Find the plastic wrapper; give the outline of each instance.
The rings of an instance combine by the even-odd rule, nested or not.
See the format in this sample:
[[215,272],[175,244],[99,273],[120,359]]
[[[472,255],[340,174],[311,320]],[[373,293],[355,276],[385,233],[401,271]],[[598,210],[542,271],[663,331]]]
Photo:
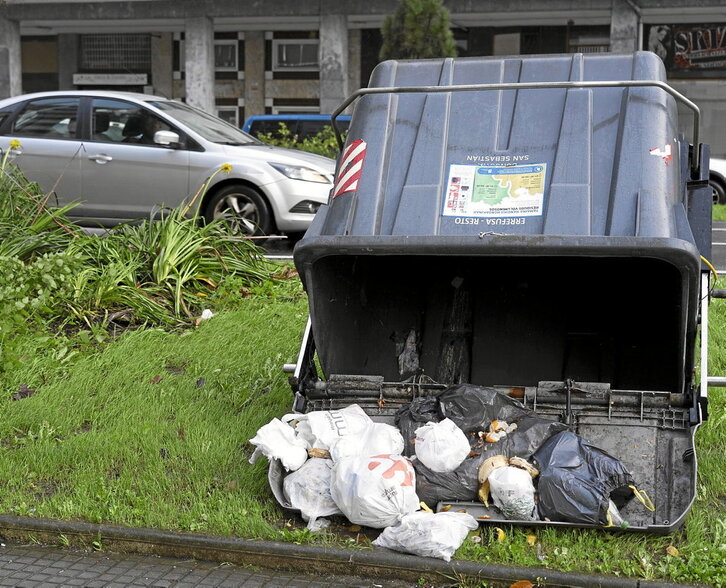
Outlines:
[[255,436],[249,442],[257,447],[248,462],[255,463],[260,455],[264,455],[269,459],[279,459],[286,471],[294,471],[301,467],[308,458],[307,449],[309,445],[307,441],[297,436],[295,430],[289,425],[275,418],[269,423],[260,428]]
[[448,562],[466,538],[469,532],[478,528],[478,522],[470,515],[465,513],[443,512],[437,513],[417,512],[403,517],[399,525],[386,528],[372,544],[379,547],[384,547],[401,552],[424,556],[439,558]]
[[[412,405],[411,415],[423,412],[427,416],[433,416],[435,406],[438,405],[439,418],[451,418],[467,435],[471,450],[470,455],[452,472],[439,473],[432,470],[418,460],[414,461],[416,472],[417,493],[421,499],[432,508],[441,501],[472,501],[477,499],[478,481],[477,475],[479,467],[487,458],[500,454],[509,457],[521,457],[529,461],[537,449],[554,434],[567,430],[567,426],[560,422],[540,417],[516,400],[498,392],[493,388],[464,384],[450,387],[435,398],[416,399],[422,401],[414,410]],[[493,421],[506,421],[509,426],[516,424],[516,429],[495,443],[489,443],[478,433],[489,431]],[[402,409],[400,413],[399,427],[408,425],[409,415]],[[405,439],[407,434],[402,430]]]
[[307,528],[316,531],[323,527],[319,520],[320,517],[342,514],[331,495],[332,461],[326,459],[312,458],[296,471],[289,474],[285,477],[283,484],[284,496],[292,508],[300,510],[302,518],[309,523]]
[[379,455],[388,454],[401,454],[404,447],[404,441],[398,429],[394,426],[382,423],[370,422],[355,435],[347,435],[339,438],[333,445],[330,451],[332,459],[336,462],[347,457]]
[[329,411],[316,411],[304,414],[287,414],[282,420],[293,425],[298,436],[307,441],[310,447],[325,449],[329,449],[342,437],[349,435],[358,435],[367,428],[373,421],[358,404],[352,404],[342,409]]
[[377,528],[383,528],[397,524],[403,516],[416,511],[419,507],[419,500],[415,487],[415,473],[410,461],[401,455],[381,455],[370,457],[348,457],[334,464],[331,488],[331,494],[336,504],[351,523]]
[[512,520],[536,520],[535,493],[532,477],[527,471],[516,467],[507,466],[494,470],[488,477],[491,495],[495,504],[506,518]]
[[404,446],[403,455],[410,457],[414,454],[414,450],[416,431],[421,425],[430,422],[438,422],[442,419],[439,412],[438,399],[433,396],[427,396],[425,397],[417,397],[410,403],[400,408],[395,416],[395,423],[402,435],[404,440]]
[[535,464],[540,471],[537,489],[539,500],[538,506],[541,517],[556,521],[608,525],[607,514],[610,498],[619,509],[633,496],[634,480],[623,463],[606,452],[596,447],[572,432],[564,431],[550,438],[534,455]]
[[438,473],[451,472],[457,469],[470,452],[470,447],[468,439],[457,425],[448,418],[438,423],[430,422],[417,429],[415,445],[416,457],[430,469]]

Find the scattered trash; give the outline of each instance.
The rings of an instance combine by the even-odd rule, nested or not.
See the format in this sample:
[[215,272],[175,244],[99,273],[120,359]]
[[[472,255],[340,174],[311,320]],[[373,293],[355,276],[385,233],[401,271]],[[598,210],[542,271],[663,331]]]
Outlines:
[[375,528],[383,528],[397,524],[402,517],[418,510],[420,501],[415,490],[415,473],[410,461],[401,455],[379,455],[371,457],[349,457],[341,460],[334,464],[331,491],[334,501],[350,522]]
[[200,319],[203,320],[207,320],[212,318],[215,316],[213,312],[209,309],[204,309],[201,314]]
[[534,455],[534,460],[540,471],[538,485],[539,509],[540,515],[554,521],[575,522],[611,526],[607,518],[608,498],[620,509],[634,496],[634,481],[624,464],[606,452],[594,446],[574,433],[566,431],[549,438]]
[[316,411],[304,414],[289,414],[284,416],[282,421],[290,424],[295,428],[295,432],[302,438],[306,440],[310,447],[330,450],[341,437],[348,435],[357,435],[363,432],[373,421],[358,404],[352,404],[342,409],[329,411]]
[[438,473],[451,472],[457,469],[468,455],[471,450],[467,438],[455,423],[449,419],[445,419],[437,423],[431,421],[416,430],[415,445],[416,457],[431,470]]
[[478,479],[481,484],[478,494],[481,501],[488,506],[489,495],[490,491],[495,505],[499,508],[506,518],[513,520],[536,520],[535,491],[532,479],[538,474],[537,470],[522,458],[514,458],[510,459],[503,456],[495,456],[486,460],[479,469]]
[[331,495],[332,461],[328,459],[313,458],[308,460],[297,470],[285,477],[283,484],[283,489],[285,497],[293,507],[300,510],[303,519],[308,522],[307,528],[314,532],[328,525],[320,517],[342,514]]
[[274,419],[259,429],[255,437],[249,442],[257,447],[250,458],[249,463],[254,464],[260,455],[264,455],[269,459],[279,459],[286,471],[294,471],[300,468],[308,458],[307,451],[308,445],[307,441],[296,435],[292,427],[278,419]]
[[439,422],[441,419],[438,408],[439,402],[437,398],[433,396],[425,396],[416,398],[399,409],[395,416],[395,423],[404,438],[404,455],[409,457],[414,454],[416,431],[421,425],[430,422]]
[[666,547],[666,551],[669,556],[676,557],[680,557],[680,553],[678,549],[674,546],[670,545]]
[[22,383],[18,388],[17,392],[12,394],[12,400],[16,401],[24,399],[29,397],[35,394],[37,390],[29,387]]
[[448,562],[452,556],[465,540],[469,532],[478,528],[478,523],[471,515],[464,513],[441,512],[434,514],[426,512],[417,512],[403,517],[399,525],[387,527],[372,544],[379,547],[383,547],[402,552],[442,559]]
[[371,421],[354,435],[345,435],[336,440],[332,446],[330,452],[332,459],[336,462],[347,457],[378,455],[402,454],[404,446],[404,440],[397,428],[391,425]]

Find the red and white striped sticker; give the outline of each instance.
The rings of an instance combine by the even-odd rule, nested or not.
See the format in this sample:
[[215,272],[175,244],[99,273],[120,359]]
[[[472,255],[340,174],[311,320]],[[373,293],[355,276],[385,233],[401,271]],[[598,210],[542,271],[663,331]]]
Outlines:
[[356,191],[361,175],[367,147],[367,143],[361,139],[351,142],[343,153],[339,169],[332,194],[332,199],[346,193]]

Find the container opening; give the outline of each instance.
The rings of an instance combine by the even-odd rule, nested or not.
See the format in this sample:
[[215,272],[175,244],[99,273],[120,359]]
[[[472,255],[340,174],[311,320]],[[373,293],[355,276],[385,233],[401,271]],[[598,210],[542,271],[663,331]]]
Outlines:
[[609,383],[616,389],[684,392],[683,360],[690,345],[686,342],[683,277],[675,266],[660,259],[629,257],[537,257],[360,255],[356,256],[326,256],[315,261],[311,271],[316,286],[310,297],[316,346],[325,375],[336,374],[376,375],[392,382],[422,372],[442,384],[465,382],[483,385],[536,386],[541,380],[571,380]]

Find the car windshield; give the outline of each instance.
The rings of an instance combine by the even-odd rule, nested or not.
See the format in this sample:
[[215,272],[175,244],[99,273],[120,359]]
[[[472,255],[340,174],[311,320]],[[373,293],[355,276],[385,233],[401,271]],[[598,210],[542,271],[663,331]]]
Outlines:
[[259,140],[218,118],[184,104],[173,101],[149,101],[150,104],[177,120],[211,142],[228,145],[240,145],[259,144]]

